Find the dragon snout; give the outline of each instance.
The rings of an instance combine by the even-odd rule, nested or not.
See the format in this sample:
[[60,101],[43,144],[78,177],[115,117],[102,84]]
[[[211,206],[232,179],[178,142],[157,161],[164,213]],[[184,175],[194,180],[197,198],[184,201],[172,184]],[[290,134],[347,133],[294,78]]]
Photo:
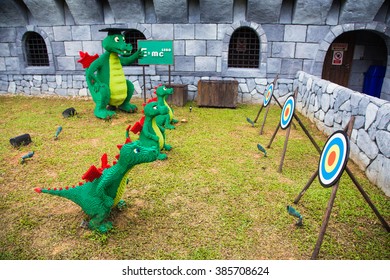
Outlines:
[[158,155],[159,155],[159,150],[154,147],[140,147],[143,156],[142,157],[142,162],[151,162],[156,160]]
[[130,56],[132,51],[132,47],[128,45],[126,45],[121,51],[121,55],[126,56]]

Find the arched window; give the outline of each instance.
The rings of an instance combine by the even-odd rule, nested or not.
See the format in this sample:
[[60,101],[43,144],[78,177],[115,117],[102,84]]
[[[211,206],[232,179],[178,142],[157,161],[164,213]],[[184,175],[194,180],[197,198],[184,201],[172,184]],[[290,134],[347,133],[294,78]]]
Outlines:
[[[131,54],[135,53],[138,49],[138,40],[146,40],[146,39],[145,35],[141,32],[135,29],[131,29],[131,30],[125,32],[124,34],[126,43],[130,43],[133,47],[132,52]],[[137,63],[134,63],[130,66],[136,66],[140,65],[136,62]]]
[[259,68],[259,60],[260,46],[259,39],[257,35],[251,28],[247,27],[240,27],[232,34],[229,45],[228,60],[228,67],[249,68]]
[[49,66],[49,59],[46,44],[42,36],[35,32],[29,32],[26,34],[25,45],[25,53],[27,64],[27,66]]

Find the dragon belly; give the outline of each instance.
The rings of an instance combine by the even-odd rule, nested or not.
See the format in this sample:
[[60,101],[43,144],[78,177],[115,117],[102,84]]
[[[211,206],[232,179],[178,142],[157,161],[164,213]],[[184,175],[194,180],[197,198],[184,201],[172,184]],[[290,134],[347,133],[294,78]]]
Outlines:
[[156,122],[156,121],[155,117],[152,121],[152,126],[153,130],[158,138],[159,138],[159,145],[160,151],[164,146],[164,138],[159,127],[158,126]]
[[109,58],[110,74],[109,81],[110,95],[110,99],[109,104],[113,106],[118,106],[123,103],[127,96],[127,85],[123,69],[119,59],[118,55],[114,53],[111,53]]
[[131,170],[130,168],[123,177],[119,185],[116,195],[114,199],[114,202],[113,207],[114,207],[118,204],[122,197],[126,187],[127,183],[128,175]]
[[172,110],[169,105],[164,98],[164,105],[168,107],[169,112],[168,112],[170,120],[171,122],[173,118],[173,114]]

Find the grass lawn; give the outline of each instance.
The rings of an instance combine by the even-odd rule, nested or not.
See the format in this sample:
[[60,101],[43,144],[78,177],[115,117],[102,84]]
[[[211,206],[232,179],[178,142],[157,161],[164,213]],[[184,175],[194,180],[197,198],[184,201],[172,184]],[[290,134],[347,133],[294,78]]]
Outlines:
[[[246,121],[246,117],[254,118],[260,105],[240,105],[235,109],[198,108],[195,102],[191,113],[188,104],[184,107],[174,107],[176,119],[187,119],[188,123],[178,123],[175,130],[167,131],[167,142],[173,146],[166,161],[157,161],[136,166],[130,173],[130,182],[123,196],[128,206],[122,211],[112,210],[113,230],[106,234],[91,231],[79,226],[86,216],[78,205],[66,199],[33,192],[34,187],[51,188],[77,184],[90,165],[99,165],[101,154],[108,153],[110,163],[118,152],[116,145],[124,142],[126,126],[136,123],[142,113],[128,114],[120,112],[110,121],[99,120],[93,115],[94,101],[80,98],[45,98],[2,95],[0,99],[0,204],[1,225],[0,234],[0,259],[223,259],[272,259],[309,259],[314,248],[332,188],[323,188],[316,179],[297,206],[292,202],[317,168],[319,154],[299,126],[291,131],[282,173],[277,172],[285,139],[286,131],[280,130],[265,157],[256,147],[257,143],[267,145],[279,121],[280,108],[274,105],[270,109],[263,135],[259,135],[264,109],[255,128]],[[390,237],[345,172],[342,177],[328,227],[319,255],[319,259],[390,259]],[[390,198],[369,182],[362,172],[350,161],[348,165],[385,219],[390,222]],[[33,141],[30,145],[14,149],[8,139],[29,132]],[[321,133],[305,118],[299,115],[321,148],[328,138]],[[287,214],[286,205],[291,205],[303,215],[303,227],[294,226],[297,219]],[[60,113],[70,107],[76,108],[78,116],[65,119]],[[19,162],[21,156],[33,150],[35,155],[23,164]],[[58,126],[64,127],[58,140],[53,139]],[[142,99],[135,99],[135,103],[142,109]],[[132,134],[135,141],[139,136]]]

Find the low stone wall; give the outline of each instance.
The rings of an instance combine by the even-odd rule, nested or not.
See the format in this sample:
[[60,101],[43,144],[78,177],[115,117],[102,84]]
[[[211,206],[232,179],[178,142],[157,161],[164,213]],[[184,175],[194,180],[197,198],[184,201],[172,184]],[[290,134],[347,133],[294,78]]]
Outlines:
[[360,93],[308,74],[304,72],[298,71],[296,77],[293,88],[298,87],[299,92],[297,100],[297,110],[314,122],[320,130],[329,135],[335,131],[344,128],[349,121],[351,116],[355,116],[355,121],[351,138],[351,148],[350,157],[366,174],[369,180],[383,190],[388,197],[390,194],[390,102],[373,97]]
[[[90,96],[84,73],[71,75],[67,74],[45,75],[16,74],[0,75],[0,93],[22,94],[29,95],[52,94],[66,96]],[[238,84],[238,103],[263,103],[263,95],[269,83],[273,81],[273,78],[268,79],[264,78],[237,78]],[[197,87],[199,79],[226,80],[232,80],[232,77],[188,76],[183,75],[181,76],[171,76],[171,83],[188,85],[188,101],[194,101],[197,97]],[[168,75],[146,75],[145,78],[147,97],[149,98],[153,88],[159,84],[163,84],[168,83],[169,79]],[[278,79],[277,86],[275,89],[275,95],[279,98],[287,97],[287,94],[293,90],[293,85],[294,79],[287,79]],[[134,96],[143,97],[143,75],[127,75],[126,78],[134,83],[135,89]]]

